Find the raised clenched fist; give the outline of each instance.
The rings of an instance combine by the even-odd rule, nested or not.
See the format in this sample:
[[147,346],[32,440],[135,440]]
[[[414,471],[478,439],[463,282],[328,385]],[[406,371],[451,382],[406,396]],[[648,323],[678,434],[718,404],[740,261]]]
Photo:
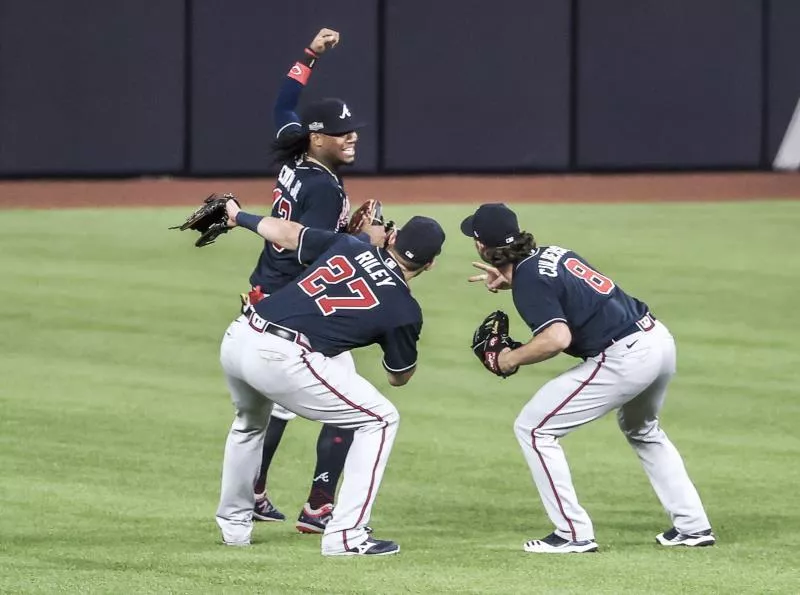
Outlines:
[[313,50],[318,55],[323,53],[328,49],[334,47],[338,44],[340,36],[339,32],[326,28],[322,28],[309,45],[309,49]]

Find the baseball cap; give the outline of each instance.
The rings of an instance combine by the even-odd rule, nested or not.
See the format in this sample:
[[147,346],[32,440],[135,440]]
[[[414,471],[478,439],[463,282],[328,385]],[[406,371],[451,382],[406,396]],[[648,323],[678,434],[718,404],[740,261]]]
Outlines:
[[365,123],[355,121],[349,108],[345,102],[337,98],[327,98],[308,104],[302,112],[301,124],[304,132],[316,132],[328,135],[341,135],[363,127]]
[[395,250],[406,259],[416,264],[423,265],[433,261],[440,252],[445,239],[445,233],[440,225],[434,219],[423,216],[414,216],[398,230],[394,246]]
[[480,206],[474,213],[463,220],[461,224],[461,230],[463,234],[478,240],[488,247],[498,247],[510,244],[519,236],[520,231],[516,214],[502,203],[488,203]]

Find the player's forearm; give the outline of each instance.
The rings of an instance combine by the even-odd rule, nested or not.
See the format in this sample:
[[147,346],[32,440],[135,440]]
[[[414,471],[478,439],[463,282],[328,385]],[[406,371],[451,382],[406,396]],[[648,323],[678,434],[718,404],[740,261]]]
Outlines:
[[519,348],[500,354],[499,359],[500,366],[502,370],[507,371],[511,370],[519,366],[533,364],[545,361],[555,356],[563,350],[559,346],[550,341],[539,341],[535,339]]
[[412,368],[412,369],[405,372],[395,373],[387,371],[387,377],[390,385],[395,387],[404,386],[410,380],[414,373],[416,368]]
[[306,49],[302,58],[291,67],[279,90],[273,112],[274,124],[278,135],[291,124],[299,122],[299,118],[295,112],[303,89],[307,83],[318,56],[311,49]]
[[505,371],[509,371],[519,366],[533,364],[545,361],[557,355],[567,348],[571,342],[571,334],[568,327],[564,324],[556,323],[542,332],[527,343],[516,349],[499,354],[499,366]]
[[236,224],[250,230],[259,235],[266,240],[279,245],[284,248],[291,250],[296,250],[299,243],[299,236],[303,226],[295,222],[288,221],[273,217],[263,217],[239,211],[236,216]]

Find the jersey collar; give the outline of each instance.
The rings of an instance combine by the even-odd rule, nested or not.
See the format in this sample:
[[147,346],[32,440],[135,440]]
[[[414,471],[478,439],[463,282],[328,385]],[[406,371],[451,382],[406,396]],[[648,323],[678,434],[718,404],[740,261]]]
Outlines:
[[529,256],[524,259],[520,261],[514,266],[514,270],[515,270],[521,266],[521,265],[529,260],[534,257],[538,255],[540,248],[538,247],[532,251]]
[[393,258],[389,257],[389,258],[395,266],[388,266],[385,258],[384,257],[380,248],[376,248],[375,251],[378,256],[383,263],[386,268],[400,281],[408,288],[408,285],[403,275],[398,273],[395,269],[399,268],[399,264]]
[[342,181],[340,177],[333,171],[319,161],[307,155],[305,157],[305,162],[316,169],[323,171],[327,173],[334,178],[339,185],[342,185]]

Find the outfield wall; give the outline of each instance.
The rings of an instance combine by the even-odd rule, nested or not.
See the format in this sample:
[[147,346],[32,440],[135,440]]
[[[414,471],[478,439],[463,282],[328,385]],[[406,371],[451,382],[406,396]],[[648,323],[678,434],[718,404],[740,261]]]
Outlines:
[[139,0],[130,3],[101,0],[0,0],[0,176],[90,176],[167,174],[197,176],[261,175],[269,173],[267,150],[272,131],[271,106],[283,73],[320,26],[330,26],[342,32],[342,42],[316,71],[307,97],[340,95],[371,125],[361,136],[356,172],[391,174],[433,172],[545,172],[728,169],[766,169],[772,161],[800,93],[800,3],[796,0],[585,0],[295,0],[284,3],[260,0]]

